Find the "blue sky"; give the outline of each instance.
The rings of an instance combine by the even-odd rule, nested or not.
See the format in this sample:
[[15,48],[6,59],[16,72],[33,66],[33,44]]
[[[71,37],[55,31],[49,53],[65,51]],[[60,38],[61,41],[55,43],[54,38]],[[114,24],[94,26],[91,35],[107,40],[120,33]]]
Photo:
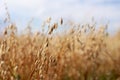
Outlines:
[[[33,25],[34,25],[33,29],[36,30],[40,29],[40,27],[39,27],[43,21],[49,17],[52,17],[53,20],[57,20],[62,17],[64,18],[62,19],[71,19],[77,22],[83,23],[87,23],[87,22],[91,21],[91,18],[94,17],[98,24],[105,24],[109,22],[109,27],[108,31],[113,33],[120,28],[120,0],[6,0],[7,5],[11,16],[12,21],[15,22],[20,30],[24,29],[28,21],[32,18],[34,18]],[[4,0],[0,0],[0,20],[2,20],[3,19],[5,15],[4,4]]]

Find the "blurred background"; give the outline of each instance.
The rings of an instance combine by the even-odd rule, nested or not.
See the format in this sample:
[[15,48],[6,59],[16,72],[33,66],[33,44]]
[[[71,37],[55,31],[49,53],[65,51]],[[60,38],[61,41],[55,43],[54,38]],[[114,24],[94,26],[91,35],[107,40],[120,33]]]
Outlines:
[[55,21],[61,18],[61,17],[65,20],[69,20],[73,21],[78,22],[81,24],[85,23],[89,23],[94,17],[94,21],[98,22],[97,23],[97,25],[103,25],[108,24],[108,30],[110,34],[114,34],[119,28],[120,30],[120,0],[0,0],[0,25],[1,29],[6,25],[3,20],[4,20],[6,15],[6,11],[5,6],[9,7],[8,8],[8,11],[10,15],[11,21],[16,23],[16,24],[18,27],[19,31],[24,30],[26,26],[29,21],[33,18],[32,26],[33,31],[36,31],[40,29],[40,27],[41,23],[49,17],[51,17],[53,21]]

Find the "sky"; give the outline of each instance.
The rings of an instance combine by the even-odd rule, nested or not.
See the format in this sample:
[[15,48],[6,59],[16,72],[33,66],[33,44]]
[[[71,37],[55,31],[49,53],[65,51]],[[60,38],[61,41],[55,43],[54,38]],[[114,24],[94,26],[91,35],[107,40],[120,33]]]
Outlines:
[[24,29],[26,24],[33,18],[34,19],[33,24],[33,30],[37,30],[41,27],[38,27],[42,24],[41,23],[49,17],[50,17],[54,20],[57,20],[61,18],[62,17],[63,19],[72,20],[81,23],[86,23],[90,21],[94,16],[94,18],[98,25],[99,24],[108,24],[109,26],[108,31],[111,33],[115,33],[120,27],[120,0],[4,0],[0,0],[0,23],[2,23],[2,19],[4,18],[6,12],[5,9],[4,5],[4,1],[7,3],[8,8],[11,18],[12,21],[15,22],[18,27],[19,31],[20,30]]

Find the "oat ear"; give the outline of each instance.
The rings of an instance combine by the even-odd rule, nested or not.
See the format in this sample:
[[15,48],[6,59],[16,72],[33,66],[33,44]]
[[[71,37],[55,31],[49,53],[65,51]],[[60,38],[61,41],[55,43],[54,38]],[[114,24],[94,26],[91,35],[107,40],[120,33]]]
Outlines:
[[61,17],[60,22],[61,26],[63,23],[63,19]]

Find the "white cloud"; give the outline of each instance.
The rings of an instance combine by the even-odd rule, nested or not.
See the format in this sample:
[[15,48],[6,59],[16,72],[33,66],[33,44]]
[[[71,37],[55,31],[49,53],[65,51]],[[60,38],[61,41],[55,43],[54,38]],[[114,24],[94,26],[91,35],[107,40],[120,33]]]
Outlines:
[[44,2],[44,0],[9,0],[5,1],[8,2],[6,3],[12,7],[18,7],[31,8],[35,7],[39,6],[37,5],[42,6]]
[[[77,20],[82,20],[86,21],[90,19],[92,16],[101,21],[104,20],[113,20],[111,19],[115,20],[119,18],[120,18],[120,11],[117,9],[116,9],[115,5],[113,6],[114,5],[110,6],[112,5],[107,6],[103,5],[94,5],[92,4],[103,3],[105,0],[10,0],[6,0],[9,10],[11,14],[12,18],[16,19],[14,20],[20,23],[21,20],[21,23],[24,22],[25,19],[30,19],[32,17],[37,18],[44,19],[50,16],[54,18],[58,18],[62,17],[69,18]],[[118,24],[118,21],[114,22],[111,23],[113,24]],[[107,0],[105,1],[114,1],[112,0]],[[23,17],[25,18],[22,18]]]
[[[89,12],[89,16],[102,17],[110,16],[108,17],[116,16],[115,14],[119,15],[119,12],[114,10],[113,7],[109,6],[108,7],[93,5],[88,4],[91,3],[102,2],[105,0],[92,0],[90,1],[86,0],[85,3],[86,4],[81,4],[80,1],[74,0],[76,1],[72,0],[58,0],[60,1],[54,0],[49,1],[51,0],[7,0],[8,6],[9,7],[11,12],[13,11],[15,13],[19,15],[27,16],[31,17],[29,16],[39,17],[54,16],[54,17],[61,16],[65,16],[80,17],[88,15]],[[108,1],[110,0],[106,0]]]

